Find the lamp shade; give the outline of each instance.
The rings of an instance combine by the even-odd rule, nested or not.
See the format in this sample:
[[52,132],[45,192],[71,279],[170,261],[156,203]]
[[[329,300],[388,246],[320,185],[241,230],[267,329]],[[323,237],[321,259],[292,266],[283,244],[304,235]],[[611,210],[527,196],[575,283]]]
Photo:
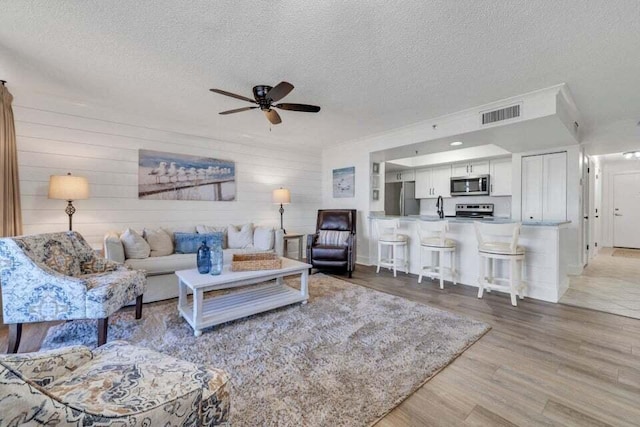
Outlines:
[[273,190],[272,197],[272,202],[276,204],[289,204],[291,201],[290,191],[289,190],[284,188],[280,188],[280,189]]
[[89,199],[89,185],[86,177],[74,176],[70,175],[54,176],[50,176],[48,198],[52,199],[73,200]]

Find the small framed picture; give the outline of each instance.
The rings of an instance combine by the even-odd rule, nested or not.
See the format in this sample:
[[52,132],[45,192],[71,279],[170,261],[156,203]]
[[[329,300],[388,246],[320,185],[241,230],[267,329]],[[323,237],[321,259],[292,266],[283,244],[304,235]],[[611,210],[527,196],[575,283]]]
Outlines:
[[379,174],[380,172],[380,163],[374,162],[372,164],[372,173],[375,174]]
[[379,199],[379,190],[375,189],[372,192],[372,198],[374,201],[378,201]]

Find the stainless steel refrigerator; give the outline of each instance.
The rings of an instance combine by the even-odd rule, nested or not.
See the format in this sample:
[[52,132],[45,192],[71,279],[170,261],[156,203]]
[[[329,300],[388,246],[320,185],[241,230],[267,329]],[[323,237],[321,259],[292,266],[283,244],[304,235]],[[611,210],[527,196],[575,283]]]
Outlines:
[[406,182],[401,182],[385,183],[385,215],[398,215],[402,216],[413,215],[418,215],[420,212],[420,205],[419,200],[415,198],[415,181],[408,181]]

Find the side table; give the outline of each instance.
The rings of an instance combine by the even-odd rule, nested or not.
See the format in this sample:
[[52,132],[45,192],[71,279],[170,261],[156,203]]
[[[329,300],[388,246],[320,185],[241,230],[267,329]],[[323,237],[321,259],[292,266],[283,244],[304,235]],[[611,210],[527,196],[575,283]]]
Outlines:
[[298,240],[298,254],[297,259],[299,260],[303,258],[303,247],[304,243],[303,241],[305,234],[293,234],[289,233],[284,235],[284,256],[287,257],[288,255],[288,246],[289,240]]

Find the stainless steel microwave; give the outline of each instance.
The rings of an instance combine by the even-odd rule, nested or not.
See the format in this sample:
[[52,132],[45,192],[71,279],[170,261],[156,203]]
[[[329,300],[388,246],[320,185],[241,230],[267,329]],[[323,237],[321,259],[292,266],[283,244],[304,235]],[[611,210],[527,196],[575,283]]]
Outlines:
[[490,195],[490,182],[489,184],[490,176],[488,175],[479,175],[475,176],[452,177],[450,181],[450,190],[451,196],[465,196],[486,195]]

